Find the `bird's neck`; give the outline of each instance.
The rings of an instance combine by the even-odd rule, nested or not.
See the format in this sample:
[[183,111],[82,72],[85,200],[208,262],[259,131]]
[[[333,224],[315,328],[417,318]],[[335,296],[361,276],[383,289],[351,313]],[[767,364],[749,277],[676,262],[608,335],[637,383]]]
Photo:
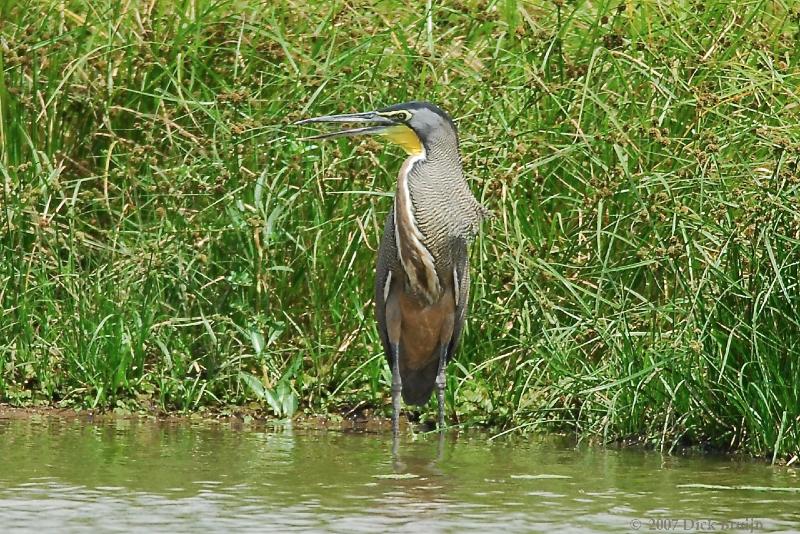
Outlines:
[[447,267],[441,264],[443,248],[448,248],[450,244],[448,240],[452,238],[470,241],[477,233],[480,223],[488,214],[487,210],[476,200],[464,175],[458,151],[449,150],[436,150],[435,145],[427,154],[427,158],[414,164],[404,176],[409,195],[413,202],[411,208],[414,212],[416,225],[425,238],[423,242],[437,260],[437,267]]
[[399,258],[411,290],[430,305],[437,302],[441,296],[442,288],[436,269],[436,265],[434,257],[424,242],[424,237],[417,224],[414,208],[411,198],[409,176],[415,165],[425,164],[426,155],[423,150],[422,154],[411,156],[404,163],[399,173],[394,209],[395,237]]

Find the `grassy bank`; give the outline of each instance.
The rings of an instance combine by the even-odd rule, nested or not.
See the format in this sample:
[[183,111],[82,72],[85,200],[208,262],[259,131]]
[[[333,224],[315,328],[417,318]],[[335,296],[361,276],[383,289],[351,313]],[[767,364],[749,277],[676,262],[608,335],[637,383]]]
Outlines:
[[13,2],[0,7],[0,182],[0,401],[177,410],[260,401],[277,415],[365,406],[387,411],[389,379],[373,319],[371,291],[375,251],[402,154],[369,141],[314,145],[297,139],[306,132],[285,125],[307,115],[368,109],[412,99],[432,100],[449,109],[459,124],[464,162],[475,194],[496,214],[473,246],[473,305],[462,349],[449,374],[448,407],[462,422],[511,429],[567,429],[609,440],[636,436],[660,447],[697,443],[782,458],[800,453],[800,169],[800,59],[797,6],[779,1],[719,2],[436,2],[430,14],[397,1],[308,5],[303,2]]

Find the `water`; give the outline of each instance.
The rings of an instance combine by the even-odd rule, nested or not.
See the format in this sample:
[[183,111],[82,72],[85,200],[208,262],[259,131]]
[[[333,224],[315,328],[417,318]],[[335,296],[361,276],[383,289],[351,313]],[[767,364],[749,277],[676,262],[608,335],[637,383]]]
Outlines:
[[235,428],[228,424],[163,423],[125,420],[101,423],[41,417],[23,420],[0,420],[0,532],[156,531],[161,532],[322,530],[344,532],[404,531],[609,532],[800,531],[800,476],[796,470],[712,457],[671,457],[652,452],[576,447],[556,438],[524,438],[490,442],[485,435],[449,435],[441,444],[435,436],[403,437],[393,459],[390,434],[308,430]]

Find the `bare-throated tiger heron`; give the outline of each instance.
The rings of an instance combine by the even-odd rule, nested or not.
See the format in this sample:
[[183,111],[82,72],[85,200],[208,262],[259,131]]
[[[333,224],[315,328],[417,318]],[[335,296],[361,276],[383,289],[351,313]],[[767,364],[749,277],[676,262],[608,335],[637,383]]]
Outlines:
[[474,238],[487,211],[472,195],[463,173],[456,127],[449,115],[439,107],[425,102],[410,102],[362,113],[324,116],[302,120],[295,124],[324,123],[356,124],[361,126],[312,137],[318,139],[369,134],[377,134],[401,146],[409,156],[400,168],[393,207],[386,219],[378,254],[375,287],[376,312],[380,335],[392,373],[393,432],[397,435],[399,428],[400,396],[407,404],[425,405],[436,385],[438,396],[439,429],[444,428],[444,394],[446,365],[456,349],[465,321],[469,288],[467,244]]

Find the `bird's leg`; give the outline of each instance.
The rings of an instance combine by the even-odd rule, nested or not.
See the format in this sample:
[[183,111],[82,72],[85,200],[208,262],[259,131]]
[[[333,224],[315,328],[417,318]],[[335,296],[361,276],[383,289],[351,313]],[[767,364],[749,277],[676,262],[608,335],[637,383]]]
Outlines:
[[436,382],[438,402],[438,428],[441,433],[444,429],[445,425],[445,418],[444,414],[445,406],[445,401],[444,396],[446,381],[445,372],[447,352],[447,345],[442,344],[440,355],[438,373],[437,372]]
[[393,435],[396,436],[399,434],[399,419],[402,384],[399,369],[399,344],[391,344],[392,356],[392,405],[393,409],[392,414],[392,427]]

